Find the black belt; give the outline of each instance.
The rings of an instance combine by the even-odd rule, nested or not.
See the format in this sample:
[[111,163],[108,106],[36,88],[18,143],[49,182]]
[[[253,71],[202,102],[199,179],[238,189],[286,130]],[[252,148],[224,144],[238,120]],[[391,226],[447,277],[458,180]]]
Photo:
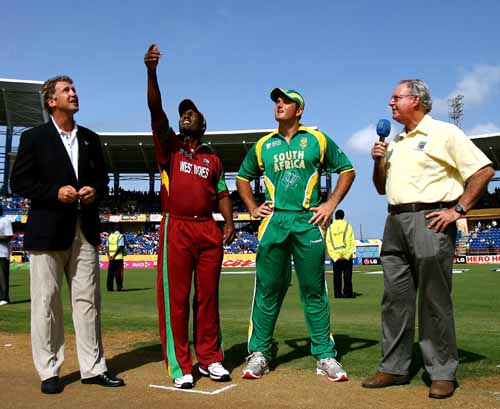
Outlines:
[[401,213],[414,212],[418,212],[424,210],[443,209],[447,209],[452,207],[458,202],[454,201],[455,202],[446,202],[424,203],[411,203],[395,205],[388,205],[388,212],[392,215],[396,215]]

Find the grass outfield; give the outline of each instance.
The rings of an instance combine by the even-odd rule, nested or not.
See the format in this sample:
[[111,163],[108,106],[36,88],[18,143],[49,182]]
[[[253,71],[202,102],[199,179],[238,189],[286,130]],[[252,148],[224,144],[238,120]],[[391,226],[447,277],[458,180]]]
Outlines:
[[[456,326],[460,360],[458,377],[498,376],[500,372],[500,343],[498,339],[500,332],[500,272],[491,271],[498,266],[486,265],[462,265],[456,267],[468,270],[461,274],[454,274],[453,296],[455,304]],[[377,368],[380,352],[380,302],[383,289],[383,278],[381,274],[363,274],[363,272],[380,270],[380,267],[355,266],[353,281],[356,299],[334,299],[330,293],[332,329],[342,362],[352,377],[363,377],[371,373]],[[155,270],[126,270],[125,277],[126,292],[102,292],[103,317],[102,322],[104,331],[146,331],[156,335],[147,346],[160,352],[157,324],[155,281]],[[227,274],[222,276],[220,292],[221,317],[227,365],[233,368],[242,364],[246,351],[247,328],[253,292],[254,274]],[[310,357],[306,329],[295,276],[279,317],[275,333],[275,357],[271,366],[312,369],[315,361]],[[0,330],[7,332],[29,332],[29,274],[26,269],[14,266],[11,270],[11,304],[0,308]],[[66,285],[64,285],[65,320],[67,331],[72,331],[71,319]],[[106,271],[101,273],[101,287],[105,288]],[[332,275],[327,274],[329,288],[332,284]],[[414,366],[415,373],[421,362],[417,359]]]

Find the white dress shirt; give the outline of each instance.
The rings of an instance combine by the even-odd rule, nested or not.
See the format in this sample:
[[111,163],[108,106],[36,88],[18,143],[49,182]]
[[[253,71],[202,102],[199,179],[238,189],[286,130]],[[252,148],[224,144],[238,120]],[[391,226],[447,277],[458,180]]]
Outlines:
[[[12,236],[13,234],[11,221],[5,216],[0,216],[0,236]],[[9,258],[9,241],[5,240],[6,241],[0,241],[0,257],[3,258]]]
[[78,162],[79,152],[77,136],[77,132],[78,128],[75,121],[73,130],[69,133],[60,129],[57,124],[52,115],[51,118],[59,134],[67,152],[73,167],[77,180],[78,178]]

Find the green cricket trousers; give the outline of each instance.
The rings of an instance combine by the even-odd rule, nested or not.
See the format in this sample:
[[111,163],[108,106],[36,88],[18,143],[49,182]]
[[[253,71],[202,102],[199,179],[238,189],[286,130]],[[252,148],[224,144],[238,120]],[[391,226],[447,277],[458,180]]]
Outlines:
[[324,275],[325,244],[323,234],[319,226],[307,223],[314,213],[310,211],[288,211],[275,209],[271,215],[263,219],[259,229],[259,245],[256,258],[256,279],[250,324],[248,346],[249,352],[262,352],[266,359],[270,360],[273,332],[282,304],[291,280],[291,257],[293,256],[306,323],[311,340],[311,353],[317,360],[336,356],[335,344],[330,331],[330,317],[329,304]]

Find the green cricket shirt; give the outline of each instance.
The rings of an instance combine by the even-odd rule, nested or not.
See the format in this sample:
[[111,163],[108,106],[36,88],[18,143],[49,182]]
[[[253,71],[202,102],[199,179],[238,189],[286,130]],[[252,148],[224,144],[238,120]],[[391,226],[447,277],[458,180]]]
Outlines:
[[317,206],[321,203],[320,192],[320,174],[322,170],[331,173],[341,173],[353,170],[353,166],[345,154],[325,133],[300,125],[296,133],[288,143],[283,135],[276,130],[260,138],[247,154],[239,170],[237,178],[251,182],[263,173],[266,190],[266,200],[272,201],[274,208],[285,210],[302,210]]

